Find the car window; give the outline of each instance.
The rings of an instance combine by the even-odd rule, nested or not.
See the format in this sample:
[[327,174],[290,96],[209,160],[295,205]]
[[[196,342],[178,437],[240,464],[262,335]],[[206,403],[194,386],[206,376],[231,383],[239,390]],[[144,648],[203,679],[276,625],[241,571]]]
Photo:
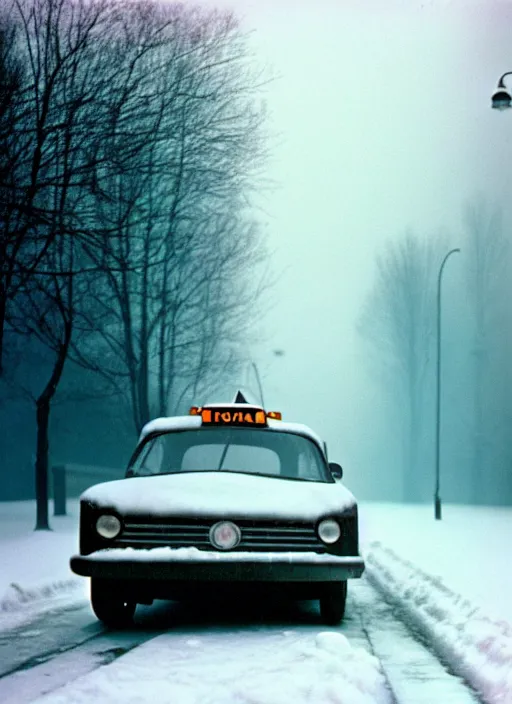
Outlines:
[[163,463],[164,447],[162,443],[155,443],[147,446],[143,451],[139,467],[139,474],[156,474],[163,471]]
[[298,454],[298,473],[300,478],[305,479],[314,479],[317,474],[316,458],[315,457],[311,447],[307,445],[302,445]]
[[[225,453],[221,467],[225,471],[242,467],[245,472],[257,473],[262,472],[274,475],[279,475],[281,469],[279,457],[276,452],[263,447],[233,445],[229,444]],[[225,445],[198,445],[190,448],[185,452],[182,462],[182,469],[186,471],[191,470],[211,470],[212,466],[218,468],[223,455]]]
[[190,430],[167,432],[148,439],[129,465],[130,474],[143,475],[147,474],[210,471],[238,472],[310,481],[333,482],[332,478],[326,467],[325,460],[318,447],[310,440],[303,436],[292,433],[242,428],[203,428]]

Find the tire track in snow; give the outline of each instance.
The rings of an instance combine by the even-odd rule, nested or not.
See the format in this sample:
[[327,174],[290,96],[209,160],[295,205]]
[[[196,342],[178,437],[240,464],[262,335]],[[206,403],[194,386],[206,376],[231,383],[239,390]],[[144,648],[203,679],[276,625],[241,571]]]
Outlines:
[[364,578],[357,593],[358,608],[363,628],[367,634],[373,653],[380,661],[397,704],[431,704],[436,701],[445,704],[478,704],[479,700],[475,694],[461,678],[451,673],[439,659],[421,635],[404,622],[400,610],[383,599],[379,591]]

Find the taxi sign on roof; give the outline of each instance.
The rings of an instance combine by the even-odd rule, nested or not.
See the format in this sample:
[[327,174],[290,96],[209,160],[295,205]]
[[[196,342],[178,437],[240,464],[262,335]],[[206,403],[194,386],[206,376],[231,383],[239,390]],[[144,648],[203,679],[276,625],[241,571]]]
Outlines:
[[202,407],[194,406],[190,409],[190,415],[200,416],[202,425],[215,426],[235,426],[268,427],[267,418],[274,420],[281,420],[281,413],[273,411],[267,412],[260,406],[253,405],[248,403],[240,390],[237,394],[233,403],[215,404],[208,404]]
[[238,409],[233,407],[221,407],[218,406],[209,408],[207,407],[201,409],[202,425],[223,425],[246,426],[266,426],[267,423],[265,411],[257,407],[252,408],[247,406]]

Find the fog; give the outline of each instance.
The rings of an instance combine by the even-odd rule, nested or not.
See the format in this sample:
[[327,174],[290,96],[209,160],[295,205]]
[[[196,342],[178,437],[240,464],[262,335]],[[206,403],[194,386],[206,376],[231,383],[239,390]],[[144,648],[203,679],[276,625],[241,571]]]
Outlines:
[[[408,226],[423,236],[445,235],[448,248],[462,246],[462,218],[465,201],[479,194],[506,207],[510,201],[512,138],[512,114],[490,110],[490,98],[499,77],[511,66],[512,5],[492,2],[359,2],[323,0],[316,2],[232,2],[227,5],[244,14],[246,26],[254,28],[255,50],[274,67],[278,77],[267,90],[274,131],[279,135],[268,174],[277,184],[261,203],[268,217],[268,237],[274,250],[273,268],[281,274],[272,292],[273,306],[264,324],[265,339],[252,351],[262,371],[266,404],[281,409],[286,418],[307,422],[327,438],[331,456],[343,464],[349,485],[362,496],[399,491],[397,438],[398,416],[390,427],[386,422],[392,406],[368,371],[367,352],[354,328],[374,276],[376,257],[388,240],[400,237]],[[445,278],[456,276],[462,264],[452,259]],[[275,347],[286,352],[283,357],[273,357]],[[434,471],[433,448],[429,471]],[[449,496],[457,500],[453,486]]]
[[[432,287],[443,255],[456,246],[463,250],[447,264],[443,286],[442,492],[448,501],[471,500],[465,470],[470,461],[471,418],[463,416],[470,400],[471,371],[466,339],[472,320],[464,287],[469,258],[464,217],[470,203],[482,203],[485,210],[501,209],[505,239],[510,231],[510,196],[512,164],[512,111],[491,110],[490,99],[499,77],[512,67],[512,4],[491,1],[421,0],[257,0],[204,0],[203,5],[233,9],[250,35],[255,61],[268,68],[269,83],[260,91],[268,110],[268,156],[259,193],[251,198],[252,211],[264,228],[274,283],[266,293],[262,315],[253,325],[246,344],[247,362],[241,367],[238,385],[259,401],[254,362],[260,374],[266,408],[283,412],[283,419],[308,424],[327,441],[330,458],[343,464],[347,485],[361,498],[401,499],[403,495],[403,402],[396,378],[386,377],[358,326],[377,277],[377,261],[389,245],[404,238],[407,230],[435,244]],[[427,350],[419,456],[421,500],[432,496],[434,483],[434,357]],[[4,457],[13,458],[32,413],[20,401],[3,403],[2,418],[15,431],[3,433]],[[103,463],[115,464],[115,409],[108,402],[107,420],[101,421],[101,402],[81,420],[85,428],[94,433],[112,421],[109,449],[103,452]],[[71,462],[74,427],[58,409],[51,426],[60,439],[58,455]],[[81,461],[93,462],[91,445],[79,438]],[[502,359],[510,334],[493,338]],[[500,450],[495,472],[505,472],[509,455]],[[498,375],[487,380],[487,396],[505,378]],[[499,309],[502,321],[508,296],[500,288]],[[127,459],[126,439],[118,458]],[[494,412],[504,424],[503,406]],[[502,257],[510,271],[509,253]]]

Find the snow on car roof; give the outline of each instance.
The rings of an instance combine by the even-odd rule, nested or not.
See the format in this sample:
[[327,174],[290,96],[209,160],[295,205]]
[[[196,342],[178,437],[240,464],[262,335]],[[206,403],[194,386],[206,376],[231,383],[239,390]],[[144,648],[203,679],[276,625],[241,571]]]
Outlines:
[[[149,434],[195,429],[202,427],[202,421],[200,416],[173,416],[157,418],[147,423],[142,429],[138,442],[141,443]],[[269,419],[267,420],[268,428],[258,428],[258,430],[264,432],[269,430],[297,434],[304,436],[316,443],[323,453],[323,443],[319,436],[307,426],[303,424],[292,422],[286,422]],[[223,407],[246,407],[251,404],[223,404]],[[214,404],[210,404],[206,407],[214,407]]]
[[139,443],[150,434],[170,431],[196,429],[201,427],[202,421],[200,416],[173,416],[171,417],[163,417],[157,418],[145,424],[141,432],[139,439]]

